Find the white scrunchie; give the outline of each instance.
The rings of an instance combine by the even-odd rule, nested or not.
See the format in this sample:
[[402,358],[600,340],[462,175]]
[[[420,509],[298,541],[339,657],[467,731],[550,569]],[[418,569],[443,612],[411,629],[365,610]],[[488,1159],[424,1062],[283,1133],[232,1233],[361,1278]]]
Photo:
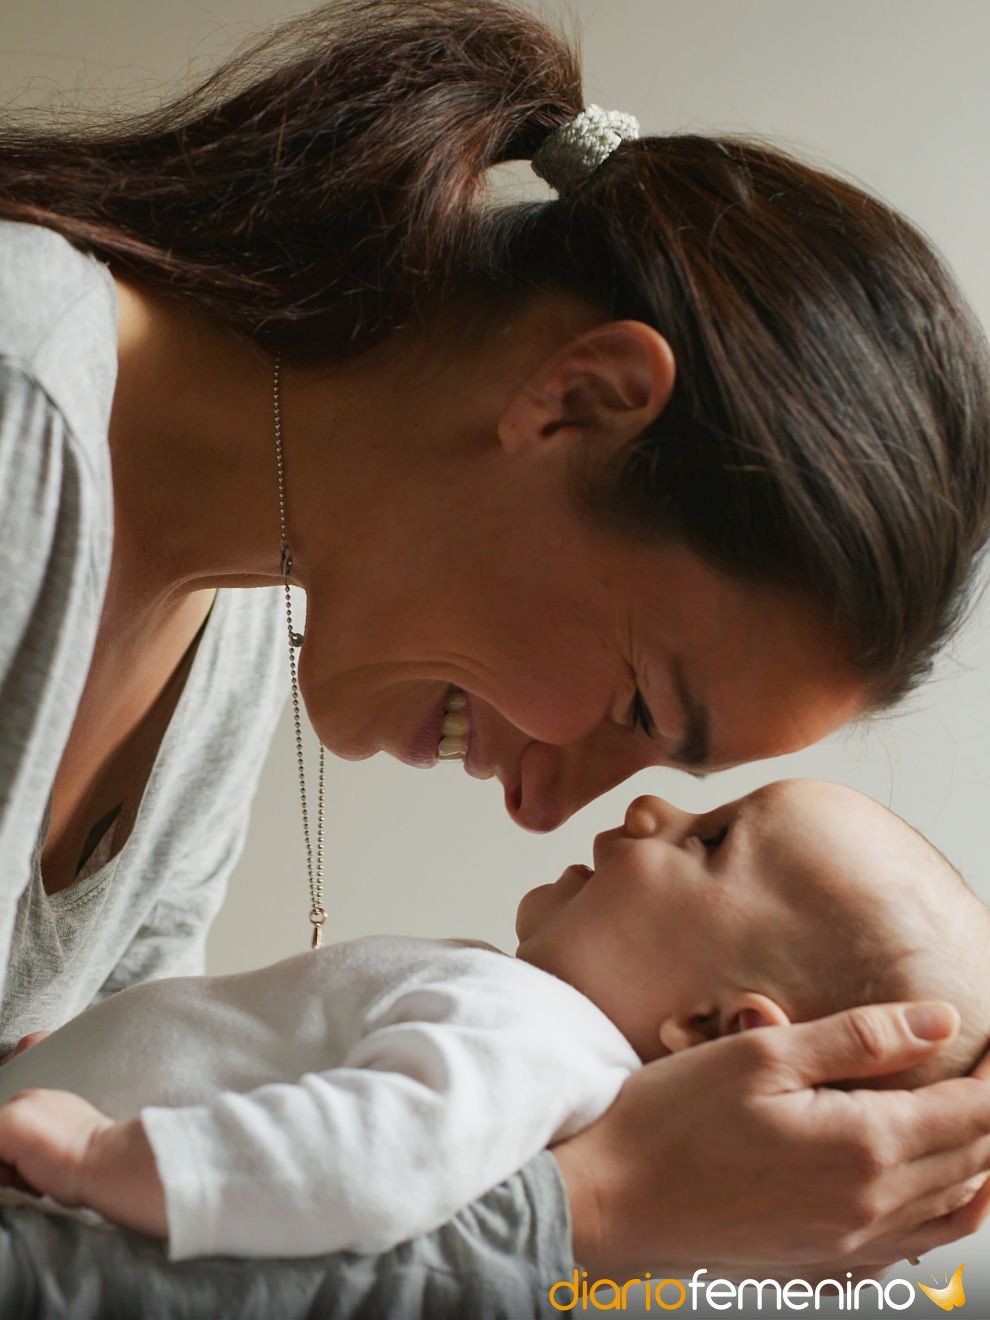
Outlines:
[[633,115],[621,111],[605,110],[596,105],[590,105],[568,123],[559,127],[551,133],[534,154],[531,164],[534,171],[561,195],[578,184],[612,154],[622,140],[640,138],[640,124]]

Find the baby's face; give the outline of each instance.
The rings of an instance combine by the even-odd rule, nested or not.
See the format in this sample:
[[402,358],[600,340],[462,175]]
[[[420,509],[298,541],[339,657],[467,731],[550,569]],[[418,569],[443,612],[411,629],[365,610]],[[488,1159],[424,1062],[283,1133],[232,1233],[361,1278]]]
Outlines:
[[[622,826],[597,836],[593,851],[594,869],[573,865],[554,883],[528,891],[516,911],[517,955],[570,982],[594,1001],[623,1031],[645,1061],[719,1034],[815,1016],[815,988],[827,983],[833,963],[863,917],[873,921],[882,907],[882,930],[901,925],[898,913],[907,907],[910,927],[919,918],[915,901],[931,868],[930,846],[905,823],[873,800],[843,786],[811,780],[780,781],[699,816],[683,812],[658,797],[640,797],[630,804]],[[891,949],[903,944],[904,927],[891,930]],[[807,986],[807,996],[782,986]]]

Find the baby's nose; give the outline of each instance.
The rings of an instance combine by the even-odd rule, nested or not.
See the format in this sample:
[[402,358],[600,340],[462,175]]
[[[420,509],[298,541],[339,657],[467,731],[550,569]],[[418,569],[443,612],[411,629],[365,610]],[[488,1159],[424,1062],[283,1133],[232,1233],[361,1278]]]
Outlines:
[[672,824],[676,818],[686,817],[686,813],[681,812],[663,799],[652,795],[643,795],[633,800],[627,809],[624,822],[625,833],[631,838],[647,838],[655,834],[667,824]]

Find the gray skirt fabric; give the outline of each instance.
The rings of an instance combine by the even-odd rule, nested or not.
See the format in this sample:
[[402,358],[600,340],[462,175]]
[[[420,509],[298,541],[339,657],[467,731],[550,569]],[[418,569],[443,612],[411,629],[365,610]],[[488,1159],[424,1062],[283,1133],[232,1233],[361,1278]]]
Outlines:
[[573,1271],[569,1210],[555,1159],[545,1150],[510,1178],[462,1211],[442,1228],[404,1243],[379,1257],[342,1253],[320,1257],[270,1260],[218,1258],[169,1263],[161,1243],[134,1234],[27,1207],[0,1206],[0,1315],[6,1320],[310,1320],[537,1320],[561,1314],[548,1303],[549,1287]]

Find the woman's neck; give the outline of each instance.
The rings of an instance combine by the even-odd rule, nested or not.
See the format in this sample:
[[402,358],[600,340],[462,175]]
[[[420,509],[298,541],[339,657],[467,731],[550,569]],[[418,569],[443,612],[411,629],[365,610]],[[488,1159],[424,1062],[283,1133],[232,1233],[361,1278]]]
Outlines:
[[[118,302],[118,375],[110,426],[115,511],[114,582],[129,604],[167,611],[192,591],[229,586],[267,586],[281,581],[279,511],[275,448],[272,355],[211,319],[192,303],[160,294],[127,278],[115,277]],[[281,409],[289,542],[293,553],[293,581],[308,591],[311,581],[332,581],[385,518],[402,519],[420,505],[434,518],[438,486],[448,485],[450,464],[492,440],[503,400],[538,360],[565,337],[597,319],[574,301],[562,296],[521,310],[482,346],[457,335],[457,317],[396,332],[366,353],[328,368],[282,363]]]
[[265,353],[221,332],[195,310],[117,277],[118,319],[118,373],[110,424],[115,520],[114,557],[119,590],[162,601],[204,588],[225,585],[267,585],[279,577],[279,535],[272,397],[272,363]]

